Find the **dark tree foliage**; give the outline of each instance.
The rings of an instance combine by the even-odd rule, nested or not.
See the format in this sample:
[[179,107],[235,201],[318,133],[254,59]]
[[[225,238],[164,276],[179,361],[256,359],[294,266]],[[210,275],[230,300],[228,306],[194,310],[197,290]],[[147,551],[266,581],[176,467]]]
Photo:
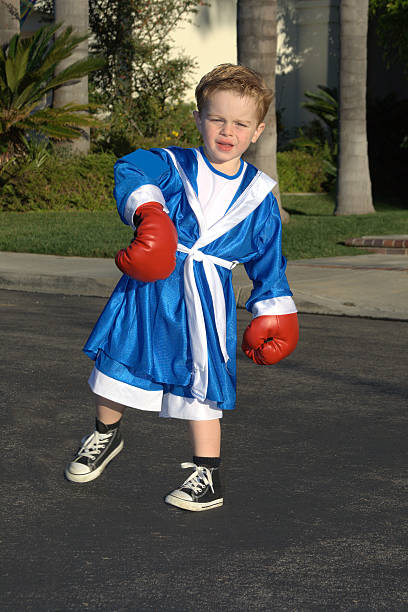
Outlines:
[[376,26],[380,42],[383,48],[387,60],[389,64],[396,60],[401,62],[408,75],[408,0],[370,0],[370,14],[376,18]]
[[154,95],[161,106],[169,99],[175,101],[180,99],[188,84],[186,79],[194,63],[189,57],[173,55],[171,33],[180,22],[187,20],[197,11],[200,0],[90,0],[90,27],[95,39],[91,43],[92,51],[106,56],[107,60],[106,68],[95,76],[95,82],[104,92],[117,93],[130,92],[136,95]]
[[[185,93],[190,83],[191,72],[195,64],[194,60],[184,55],[173,53],[173,41],[171,35],[175,28],[183,22],[188,22],[205,2],[198,0],[89,0],[89,21],[91,33],[89,44],[90,54],[105,56],[106,62],[102,69],[92,74],[90,81],[91,88],[90,95],[91,100],[107,105],[117,130],[122,131],[121,119],[124,115],[131,116],[132,129],[139,132],[141,136],[150,137],[157,135],[160,126],[168,120],[168,116],[176,106],[181,104]],[[52,15],[53,5],[52,0],[37,0],[35,7]]]
[[[186,56],[173,54],[171,33],[182,22],[191,21],[191,17],[205,2],[198,0],[89,0],[90,46],[91,53],[106,56],[106,66],[92,77],[94,85],[109,99],[113,95],[154,95],[160,106],[169,100],[178,101],[186,90],[189,74],[194,65],[194,61]],[[35,7],[48,14],[53,14],[53,0],[36,0]]]

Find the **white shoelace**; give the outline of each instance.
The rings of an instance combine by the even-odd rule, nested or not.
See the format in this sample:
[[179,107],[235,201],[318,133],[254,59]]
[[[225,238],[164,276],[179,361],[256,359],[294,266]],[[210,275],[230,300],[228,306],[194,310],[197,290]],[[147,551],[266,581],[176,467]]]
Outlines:
[[81,448],[78,452],[78,457],[86,457],[95,460],[96,456],[100,454],[113,434],[115,432],[111,431],[106,434],[100,433],[96,430],[85,439]]
[[205,486],[209,485],[213,494],[214,492],[211,470],[209,468],[202,466],[198,466],[192,462],[184,462],[180,464],[183,469],[188,468],[195,468],[195,471],[188,477],[180,488],[181,489],[185,487],[191,489],[196,494],[201,493]]

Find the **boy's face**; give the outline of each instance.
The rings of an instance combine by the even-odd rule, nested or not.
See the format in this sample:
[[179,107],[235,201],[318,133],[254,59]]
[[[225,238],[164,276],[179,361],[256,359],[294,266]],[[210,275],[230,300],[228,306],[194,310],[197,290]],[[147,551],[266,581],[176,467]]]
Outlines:
[[240,159],[251,143],[255,143],[264,129],[265,123],[258,123],[257,111],[254,99],[250,97],[242,97],[233,91],[223,90],[217,90],[209,97],[205,106],[201,113],[194,111],[194,115],[197,127],[203,139],[205,154],[214,167],[224,173],[232,175],[238,171],[240,164]]

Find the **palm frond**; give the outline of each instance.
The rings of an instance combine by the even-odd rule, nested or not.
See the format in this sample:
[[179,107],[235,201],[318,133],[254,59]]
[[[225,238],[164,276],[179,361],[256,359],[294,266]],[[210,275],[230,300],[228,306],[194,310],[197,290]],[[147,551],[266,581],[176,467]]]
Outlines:
[[83,133],[80,127],[75,126],[71,125],[64,125],[54,124],[50,122],[42,124],[35,121],[27,120],[25,127],[26,130],[34,130],[38,131],[40,130],[42,134],[52,139],[55,139],[60,141],[67,140],[72,140],[80,137]]
[[94,127],[101,127],[105,125],[92,114],[100,105],[84,105],[72,103],[60,108],[41,108],[41,103],[48,92],[85,76],[91,72],[102,67],[104,60],[99,57],[90,57],[76,61],[58,72],[61,61],[71,57],[73,51],[87,36],[74,34],[72,27],[62,28],[61,24],[48,24],[39,29],[36,33],[23,40],[20,34],[14,35],[8,46],[0,51],[0,141],[7,146],[7,140],[11,143],[7,150],[14,146],[27,146],[24,140],[26,130],[33,130],[50,138],[60,140],[78,138],[83,132],[83,128]]
[[338,122],[338,102],[337,89],[319,85],[318,87],[319,91],[315,92],[305,91],[305,97],[311,101],[302,103],[302,106],[320,118],[330,129],[336,126]]
[[85,58],[87,59],[80,60],[70,65],[62,71],[50,81],[44,91],[58,87],[68,82],[79,79],[86,75],[90,72],[99,68],[103,65],[104,61],[99,58]]
[[8,87],[13,93],[18,89],[19,84],[26,74],[27,67],[30,49],[28,48],[25,49],[19,44],[14,58],[8,57],[5,64],[5,69]]
[[67,105],[67,107],[59,108],[46,108],[30,115],[22,116],[19,122],[14,125],[20,129],[26,130],[31,129],[45,134],[51,137],[55,137],[58,133],[58,138],[62,138],[65,133],[68,139],[79,137],[82,133],[82,128],[92,127],[97,128],[103,127],[104,123],[92,115],[90,115],[85,112],[87,105],[75,105],[78,110],[74,110]]

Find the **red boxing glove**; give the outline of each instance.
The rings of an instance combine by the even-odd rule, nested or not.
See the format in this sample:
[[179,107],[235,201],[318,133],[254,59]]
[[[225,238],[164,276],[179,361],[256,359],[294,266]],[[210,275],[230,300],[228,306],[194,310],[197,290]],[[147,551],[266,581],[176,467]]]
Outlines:
[[160,279],[165,279],[174,271],[176,263],[176,254],[178,238],[176,229],[168,214],[163,209],[162,205],[157,202],[148,202],[138,207],[135,216],[135,225],[137,225],[134,238],[128,248],[122,249],[116,254],[115,263],[120,270],[132,278],[144,282],[153,282]]
[[296,346],[298,340],[299,334],[298,322],[296,313],[281,315],[265,315],[254,318],[250,324],[246,329],[243,336],[242,349],[249,358],[253,360],[256,364],[265,365],[275,364],[292,353]]

